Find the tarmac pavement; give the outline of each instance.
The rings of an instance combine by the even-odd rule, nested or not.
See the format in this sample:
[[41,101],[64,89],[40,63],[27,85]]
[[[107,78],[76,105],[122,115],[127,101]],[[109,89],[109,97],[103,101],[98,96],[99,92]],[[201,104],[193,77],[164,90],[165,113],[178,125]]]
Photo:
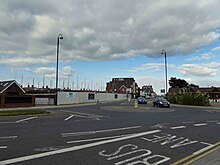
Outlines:
[[[184,163],[186,164],[199,165],[203,164],[210,165],[219,165],[220,163],[220,142],[218,142],[211,148],[198,156],[194,156],[192,159],[187,162]],[[71,105],[51,106],[41,106],[29,107],[17,108],[8,108],[0,109],[0,111],[5,110],[13,110],[18,109],[16,110],[27,109],[54,109],[60,107],[67,107],[80,106],[84,106],[95,105],[98,103],[89,103],[85,104],[77,104]],[[205,108],[219,110],[220,112],[220,103],[211,103],[213,104],[209,107],[189,106],[183,105],[172,105],[172,107],[176,107],[174,106],[181,107],[191,107],[204,109]]]

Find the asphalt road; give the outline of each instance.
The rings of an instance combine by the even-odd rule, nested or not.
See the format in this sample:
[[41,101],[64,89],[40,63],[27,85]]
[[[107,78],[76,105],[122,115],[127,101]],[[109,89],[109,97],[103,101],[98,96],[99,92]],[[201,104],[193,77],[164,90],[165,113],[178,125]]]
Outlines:
[[57,165],[63,164],[68,165],[98,165],[113,164],[117,165],[132,164],[180,164],[188,162],[193,158],[199,156],[203,153],[216,146],[220,140],[219,127],[220,129],[220,110],[210,109],[203,109],[191,107],[182,107],[160,108],[154,107],[150,104],[146,105],[141,105],[137,109],[132,105],[125,102],[121,103],[109,103],[85,106],[59,107],[52,109],[48,109],[53,113],[49,115],[27,116],[0,118],[0,165],[5,164],[13,164],[36,165],[42,164]]

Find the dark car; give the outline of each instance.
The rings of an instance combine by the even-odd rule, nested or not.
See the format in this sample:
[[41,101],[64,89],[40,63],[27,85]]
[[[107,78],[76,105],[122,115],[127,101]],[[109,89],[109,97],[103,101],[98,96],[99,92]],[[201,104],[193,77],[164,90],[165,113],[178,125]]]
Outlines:
[[147,100],[143,97],[138,97],[137,102],[138,100],[138,104],[147,104]]
[[169,109],[170,105],[170,104],[166,99],[162,98],[157,98],[159,99],[155,99],[153,102],[153,106],[164,107],[168,107]]

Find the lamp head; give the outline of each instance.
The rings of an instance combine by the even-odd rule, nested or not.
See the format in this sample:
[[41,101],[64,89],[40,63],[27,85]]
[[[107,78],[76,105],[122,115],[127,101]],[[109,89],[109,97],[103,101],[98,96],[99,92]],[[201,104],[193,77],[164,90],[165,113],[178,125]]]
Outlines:
[[62,40],[63,38],[62,34],[60,33],[58,37],[58,38]]
[[161,53],[161,54],[165,54],[166,53],[164,49],[163,49]]

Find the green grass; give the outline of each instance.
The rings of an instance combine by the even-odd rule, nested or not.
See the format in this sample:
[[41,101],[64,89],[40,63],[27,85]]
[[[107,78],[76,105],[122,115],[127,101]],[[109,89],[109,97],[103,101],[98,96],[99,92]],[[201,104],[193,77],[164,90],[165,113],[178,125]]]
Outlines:
[[25,115],[29,115],[42,114],[46,114],[50,113],[50,112],[43,110],[3,110],[5,111],[0,111],[0,117],[3,116],[14,116]]

